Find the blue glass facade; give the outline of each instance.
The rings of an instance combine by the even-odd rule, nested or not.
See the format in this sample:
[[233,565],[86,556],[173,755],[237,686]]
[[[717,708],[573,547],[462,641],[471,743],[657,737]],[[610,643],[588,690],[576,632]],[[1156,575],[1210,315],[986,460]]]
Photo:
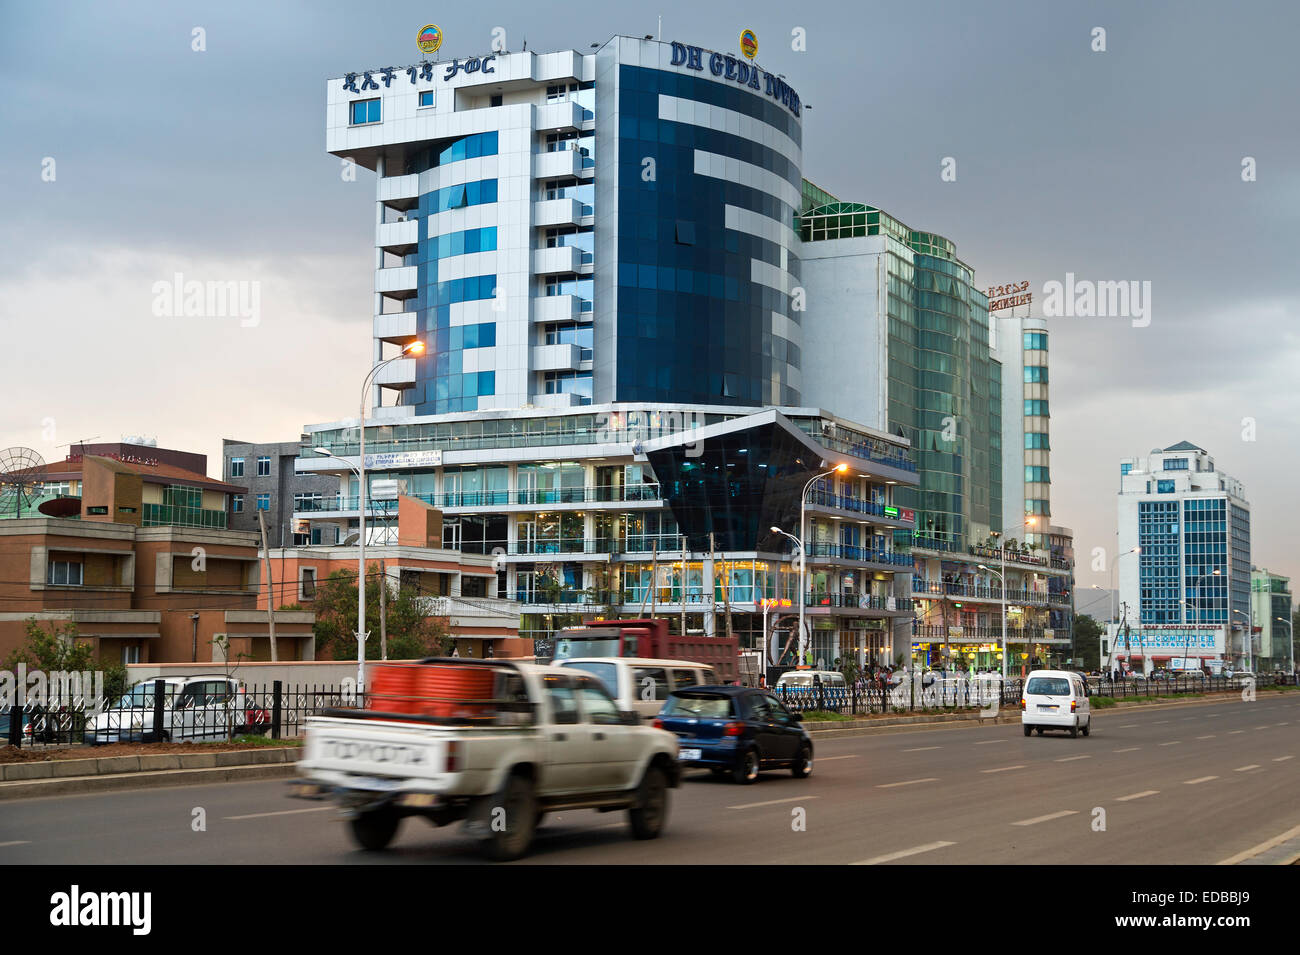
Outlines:
[[1139,502],[1139,553],[1140,619],[1142,624],[1174,624],[1182,622],[1180,600],[1182,596],[1179,579],[1181,559],[1179,502]]
[[[801,367],[798,345],[773,333],[773,311],[798,321],[787,293],[753,281],[753,260],[784,268],[798,284],[799,262],[769,239],[725,227],[725,207],[729,205],[766,216],[788,226],[799,209],[754,187],[694,173],[697,149],[739,160],[776,174],[799,192],[802,182],[800,170],[782,154],[740,135],[659,118],[659,96],[667,95],[736,111],[780,130],[797,144],[802,143],[800,125],[787,109],[748,90],[673,72],[623,65],[619,69],[618,167],[617,372],[615,400],[695,402],[717,404],[798,404],[799,393],[789,380],[787,366]],[[643,176],[646,158],[654,159],[656,173],[650,181]]]

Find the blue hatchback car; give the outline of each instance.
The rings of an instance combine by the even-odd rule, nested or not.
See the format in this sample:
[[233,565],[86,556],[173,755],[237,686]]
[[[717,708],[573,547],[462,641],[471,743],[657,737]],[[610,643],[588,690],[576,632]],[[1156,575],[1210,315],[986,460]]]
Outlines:
[[752,784],[762,769],[789,768],[796,778],[806,778],[812,773],[813,745],[810,737],[801,724],[799,714],[791,712],[771,693],[762,689],[731,686],[699,686],[672,692],[653,724],[678,736],[680,762],[683,768],[709,768],[716,776],[729,773],[737,783]]

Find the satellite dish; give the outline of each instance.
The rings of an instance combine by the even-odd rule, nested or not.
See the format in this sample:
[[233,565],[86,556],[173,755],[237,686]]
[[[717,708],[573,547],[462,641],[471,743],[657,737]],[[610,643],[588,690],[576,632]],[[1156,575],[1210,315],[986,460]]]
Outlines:
[[37,508],[40,513],[47,516],[63,518],[79,515],[81,511],[81,498],[74,496],[66,496],[49,499],[41,503]]
[[37,451],[25,447],[11,447],[0,451],[0,515],[12,515],[16,517],[31,516],[30,512],[35,509],[35,500],[43,494],[45,461]]
[[342,546],[349,546],[357,543],[359,539],[359,533],[352,533],[345,538],[342,543]]
[[491,551],[493,559],[494,570],[500,571],[504,563],[503,559],[506,554],[506,548],[499,546],[494,546]]

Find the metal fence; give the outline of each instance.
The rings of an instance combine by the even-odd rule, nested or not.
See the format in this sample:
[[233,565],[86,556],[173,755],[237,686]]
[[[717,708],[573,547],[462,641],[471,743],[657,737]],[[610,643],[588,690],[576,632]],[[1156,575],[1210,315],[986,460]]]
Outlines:
[[[996,700],[1003,706],[1018,706],[1022,695],[1023,680],[1010,679],[1004,683],[996,674],[968,680],[963,677],[933,677],[926,674],[919,680],[905,681],[883,688],[875,681],[860,682],[852,686],[801,686],[777,685],[774,692],[789,709],[800,712],[829,712],[852,716],[951,708],[987,708]],[[1088,678],[1089,695],[1115,698],[1145,698],[1225,692],[1239,692],[1251,684],[1248,677],[1182,677],[1163,679],[1130,678],[1119,680]],[[1295,675],[1262,674],[1253,678],[1255,687],[1297,684]]]
[[161,680],[135,686],[129,694],[113,702],[88,697],[0,706],[0,743],[23,747],[90,746],[122,742],[218,742],[249,734],[277,739],[301,736],[306,720],[326,709],[363,705],[364,699],[349,688],[320,685],[287,685],[277,680],[268,686],[234,687],[217,680],[188,684],[181,688]]

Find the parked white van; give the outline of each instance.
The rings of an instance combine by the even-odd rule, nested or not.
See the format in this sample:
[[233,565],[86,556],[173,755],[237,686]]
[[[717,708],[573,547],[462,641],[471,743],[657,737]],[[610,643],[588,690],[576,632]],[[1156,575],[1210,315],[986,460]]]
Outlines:
[[1024,735],[1029,736],[1035,729],[1040,737],[1045,729],[1065,729],[1075,738],[1081,730],[1084,736],[1090,735],[1090,709],[1086,684],[1078,673],[1058,670],[1034,670],[1027,676],[1022,695],[1021,706]]
[[645,720],[652,720],[658,715],[671,692],[694,686],[719,684],[715,670],[709,665],[688,661],[626,657],[582,657],[556,661],[557,666],[581,669],[599,678],[605,685],[621,709],[635,711]]
[[826,687],[844,688],[846,684],[843,674],[839,671],[819,670],[791,670],[782,674],[777,681],[777,686],[811,687],[818,683]]

